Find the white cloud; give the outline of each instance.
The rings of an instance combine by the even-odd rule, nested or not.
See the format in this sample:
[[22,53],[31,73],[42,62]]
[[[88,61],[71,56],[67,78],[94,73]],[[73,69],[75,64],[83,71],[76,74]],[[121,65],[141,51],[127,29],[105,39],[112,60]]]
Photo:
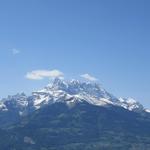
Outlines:
[[13,48],[12,51],[13,55],[16,55],[20,53],[21,52],[17,49]]
[[32,80],[41,80],[45,78],[63,78],[64,76],[64,75],[61,71],[57,70],[36,70],[29,72],[26,74],[26,78]]
[[88,74],[84,74],[82,75],[81,76],[81,77],[87,80],[91,81],[95,81],[99,80],[94,77]]

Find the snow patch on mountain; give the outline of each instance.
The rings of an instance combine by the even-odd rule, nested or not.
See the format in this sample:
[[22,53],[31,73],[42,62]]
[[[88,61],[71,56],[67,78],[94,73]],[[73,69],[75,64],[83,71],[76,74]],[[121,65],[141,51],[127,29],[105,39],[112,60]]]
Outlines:
[[48,84],[44,89],[34,92],[33,93],[34,97],[33,102],[34,100],[34,105],[36,108],[40,108],[40,105],[51,103],[60,102],[66,102],[66,104],[81,102],[87,102],[90,104],[101,106],[103,106],[109,104],[113,104],[113,102],[117,102],[118,100],[114,96],[110,94],[105,90],[98,85],[99,84],[88,82],[82,82],[78,80],[65,81],[60,79],[55,79],[53,83]]
[[101,87],[98,83],[92,82],[83,82],[78,80],[64,81],[66,80],[56,79],[51,83],[49,84],[43,89],[35,92],[33,92],[34,97],[35,95],[34,100],[33,98],[35,108],[39,109],[41,107],[46,104],[50,104],[58,102],[65,102],[68,106],[78,102],[86,102],[93,105],[102,106],[113,105],[122,107],[131,111],[134,111],[139,112],[144,110],[144,107],[138,102],[135,99],[131,98],[119,98],[119,99],[114,96]]
[[77,103],[86,102],[92,105],[101,106],[105,106],[112,105],[122,107],[131,111],[139,112],[143,111],[150,112],[148,109],[144,109],[144,107],[138,102],[132,98],[119,98],[119,99],[108,92],[97,83],[93,82],[88,82],[76,80],[71,80],[67,81],[62,79],[57,78],[52,82],[47,85],[47,86],[40,90],[36,91],[32,93],[32,96],[27,96],[23,93],[21,94],[17,94],[13,96],[8,96],[8,98],[4,99],[0,102],[0,111],[4,111],[12,109],[18,110],[19,114],[22,115],[26,114],[30,111],[40,109],[41,107],[55,103],[62,102],[60,103],[65,103],[70,107],[74,106]]
[[150,109],[146,109],[144,110],[148,113],[150,113]]
[[131,98],[119,98],[120,103],[120,107],[121,105],[122,107],[131,111],[143,111],[144,109],[143,105],[136,101],[135,99]]
[[3,102],[0,102],[0,110],[3,111],[7,111],[8,110],[6,106]]

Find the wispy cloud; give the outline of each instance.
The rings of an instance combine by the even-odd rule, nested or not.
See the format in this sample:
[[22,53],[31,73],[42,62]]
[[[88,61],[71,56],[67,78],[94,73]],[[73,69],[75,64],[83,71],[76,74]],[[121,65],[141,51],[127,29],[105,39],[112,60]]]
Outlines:
[[61,71],[57,70],[33,70],[35,71],[28,72],[25,77],[28,79],[33,80],[41,80],[47,78],[64,78],[64,75]]
[[11,50],[13,55],[16,55],[20,53],[20,50],[14,48]]
[[81,77],[87,80],[92,81],[97,81],[98,79],[88,74],[79,75],[81,76]]

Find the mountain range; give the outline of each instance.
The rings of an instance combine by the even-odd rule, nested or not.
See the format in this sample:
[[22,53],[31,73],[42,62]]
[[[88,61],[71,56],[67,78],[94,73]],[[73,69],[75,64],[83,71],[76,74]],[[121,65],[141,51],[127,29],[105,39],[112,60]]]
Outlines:
[[0,101],[0,147],[4,150],[77,150],[83,149],[84,150],[150,150],[150,110],[146,109],[143,105],[132,98],[118,98],[106,91],[99,83],[86,81],[72,80],[67,80],[56,78],[41,90],[34,91],[30,97],[23,93],[5,98]]

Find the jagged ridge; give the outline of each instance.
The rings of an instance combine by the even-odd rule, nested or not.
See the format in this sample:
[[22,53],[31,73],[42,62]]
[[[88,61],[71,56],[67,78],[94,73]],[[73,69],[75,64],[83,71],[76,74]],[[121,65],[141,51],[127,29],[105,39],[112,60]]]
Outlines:
[[145,111],[150,112],[142,106],[142,104],[131,98],[125,99],[127,98],[119,98],[119,99],[108,92],[100,86],[100,84],[92,82],[88,82],[76,80],[68,80],[68,81],[56,78],[56,79],[49,84],[44,88],[41,90],[33,92],[31,96],[27,96],[23,93],[12,96],[8,96],[8,98],[4,99],[0,102],[0,110],[3,111],[15,110],[16,112],[17,110],[20,115],[23,115],[27,114],[33,110],[35,110],[39,109],[44,106],[49,104],[49,105],[57,102],[61,102],[65,103],[70,107],[71,107],[77,103],[84,102],[86,102],[90,104],[100,106],[104,106],[113,105],[122,107],[131,111],[142,112],[140,111]]

